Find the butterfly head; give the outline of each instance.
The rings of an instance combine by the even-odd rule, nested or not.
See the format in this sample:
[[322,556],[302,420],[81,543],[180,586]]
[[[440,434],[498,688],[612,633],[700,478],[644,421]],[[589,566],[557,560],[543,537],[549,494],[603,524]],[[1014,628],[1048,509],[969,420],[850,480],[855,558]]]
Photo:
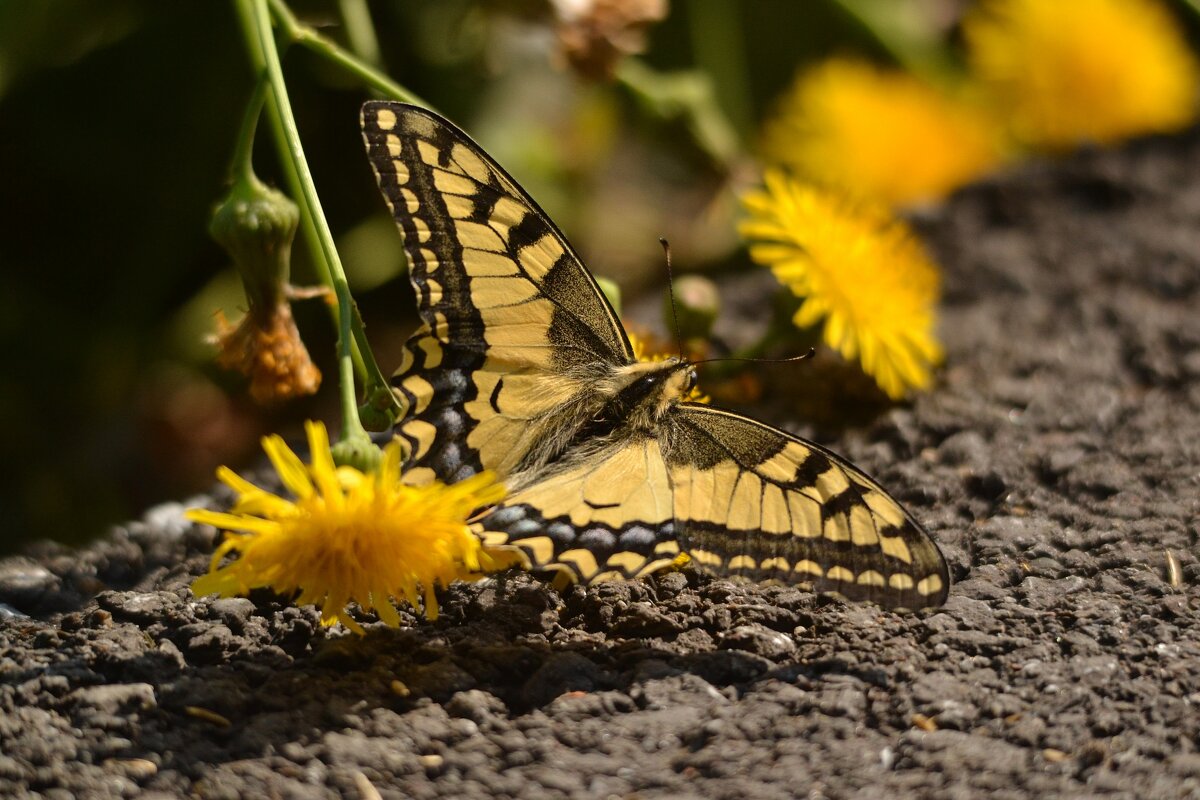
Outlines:
[[680,397],[687,397],[697,385],[698,381],[698,375],[696,369],[690,363],[681,362],[681,373],[683,380],[682,390]]
[[642,378],[642,380],[652,380],[660,387],[659,392],[660,398],[664,401],[683,399],[695,385],[698,379],[694,367],[688,362],[678,358],[672,357],[660,362],[660,370],[656,373],[652,373]]

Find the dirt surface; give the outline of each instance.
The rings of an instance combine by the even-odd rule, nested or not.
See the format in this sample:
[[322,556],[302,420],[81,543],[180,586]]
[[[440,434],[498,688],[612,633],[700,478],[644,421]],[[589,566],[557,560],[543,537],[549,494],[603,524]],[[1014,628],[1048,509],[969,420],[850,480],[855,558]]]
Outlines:
[[[923,226],[947,271],[944,327],[949,363],[935,392],[825,441],[867,469],[913,508],[945,550],[957,583],[945,608],[899,616],[783,588],[739,584],[686,572],[559,593],[525,574],[449,590],[441,620],[396,631],[373,625],[365,639],[317,626],[315,614],[263,596],[220,601],[193,598],[186,586],[204,569],[214,533],[182,521],[182,505],[163,506],[81,552],[46,545],[0,564],[0,794],[53,797],[432,797],[845,798],[1200,797],[1200,568],[1197,564],[1200,424],[1200,137],[1192,136],[1035,167],[964,192]],[[813,392],[802,370],[790,391]]]

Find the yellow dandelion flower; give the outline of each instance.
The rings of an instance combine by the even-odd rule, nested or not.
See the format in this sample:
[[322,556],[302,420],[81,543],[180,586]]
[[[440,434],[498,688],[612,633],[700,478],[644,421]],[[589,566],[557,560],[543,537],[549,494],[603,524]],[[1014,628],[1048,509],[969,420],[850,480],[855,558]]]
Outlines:
[[[471,512],[500,501],[505,491],[487,472],[452,485],[434,484],[412,488],[400,482],[400,443],[388,444],[378,470],[367,473],[334,464],[326,431],[320,423],[308,422],[306,428],[313,462],[306,466],[278,435],[264,438],[263,445],[282,482],[295,499],[286,499],[255,486],[223,466],[217,476],[239,495],[231,512],[190,509],[187,518],[231,532],[213,555],[209,572],[192,584],[194,594],[244,595],[254,588],[267,587],[287,596],[299,591],[298,604],[318,604],[325,626],[339,621],[360,634],[363,628],[345,610],[349,601],[374,610],[384,622],[394,627],[401,623],[393,599],[421,608],[428,619],[436,619],[438,609],[434,588],[490,566],[478,538],[470,532],[465,521]],[[237,559],[221,567],[222,559],[233,552]]]
[[823,321],[823,341],[849,359],[858,358],[863,368],[893,400],[901,398],[909,388],[926,389],[931,383],[931,370],[942,359],[942,350],[934,332],[936,304],[940,294],[940,274],[911,230],[880,207],[855,204],[775,172],[765,175],[766,190],[748,193],[742,200],[752,216],[739,227],[754,260],[770,267],[777,278],[802,300],[793,322],[804,329]]
[[[637,334],[626,325],[626,333],[632,346],[635,359],[640,362],[653,363],[661,362],[673,356],[665,352],[663,344],[650,334]],[[708,403],[712,400],[708,395],[701,391],[698,386],[693,386],[683,398],[686,402]],[[686,356],[693,361],[703,358],[703,354],[687,352]]]
[[767,161],[787,167],[818,183],[838,187],[851,194],[899,206],[939,200],[956,188],[994,169],[1002,159],[996,125],[978,110],[954,100],[907,73],[883,69],[861,60],[834,58],[799,75],[779,105],[778,113],[765,125],[763,148]]
[[1110,143],[1141,134],[1177,131],[1195,119],[1200,64],[1187,45],[1180,27],[1161,3],[1146,0],[988,0],[965,18],[963,28],[973,72],[991,89],[1002,109],[1009,115],[1014,135],[1030,144],[1054,149],[1067,148],[1084,141]]

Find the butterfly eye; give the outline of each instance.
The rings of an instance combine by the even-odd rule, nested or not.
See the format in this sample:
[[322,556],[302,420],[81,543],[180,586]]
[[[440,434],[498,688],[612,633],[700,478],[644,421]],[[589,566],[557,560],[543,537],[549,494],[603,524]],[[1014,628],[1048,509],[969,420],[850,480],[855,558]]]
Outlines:
[[698,376],[696,370],[690,368],[687,370],[686,377],[685,392],[689,392],[696,387],[698,380]]
[[638,379],[635,385],[639,388],[641,394],[645,394],[652,390],[654,386],[660,383],[663,376],[659,373],[651,373]]

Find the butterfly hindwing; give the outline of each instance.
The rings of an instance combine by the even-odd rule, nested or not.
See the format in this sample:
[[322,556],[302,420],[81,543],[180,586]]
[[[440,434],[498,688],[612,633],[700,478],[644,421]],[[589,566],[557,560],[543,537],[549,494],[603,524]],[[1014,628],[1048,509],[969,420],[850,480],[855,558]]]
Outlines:
[[678,554],[670,480],[659,440],[650,436],[636,436],[600,449],[584,451],[556,468],[552,476],[515,492],[475,525],[486,545],[518,547],[532,567],[566,572],[572,580],[585,583],[609,579],[633,579],[667,566]]
[[667,459],[673,488],[674,516],[681,548],[709,570],[756,579],[811,584],[816,591],[836,593],[853,600],[869,600],[888,607],[919,608],[943,603],[950,584],[947,568],[938,548],[906,510],[865,474],[828,450],[741,415],[705,406],[682,403],[669,414]]
[[944,603],[950,576],[939,551],[916,521],[870,477],[825,449],[738,414],[700,405],[680,404],[665,418],[660,437],[634,437],[625,444],[574,458],[546,479],[519,490],[475,525],[487,545],[517,547],[533,567],[559,570],[582,582],[639,577],[670,564],[681,551],[706,570],[717,574],[811,586],[818,591],[895,608],[920,608]]
[[457,480],[484,469],[510,472],[533,441],[536,422],[583,389],[579,378],[595,365],[625,363],[632,359],[631,348],[613,310],[561,232],[506,172],[458,129],[428,110],[393,102],[375,101],[364,104],[361,121],[369,159],[402,235],[423,325],[407,342],[407,356],[394,381],[409,410],[399,432],[411,447],[410,476],[428,468],[438,479]]

